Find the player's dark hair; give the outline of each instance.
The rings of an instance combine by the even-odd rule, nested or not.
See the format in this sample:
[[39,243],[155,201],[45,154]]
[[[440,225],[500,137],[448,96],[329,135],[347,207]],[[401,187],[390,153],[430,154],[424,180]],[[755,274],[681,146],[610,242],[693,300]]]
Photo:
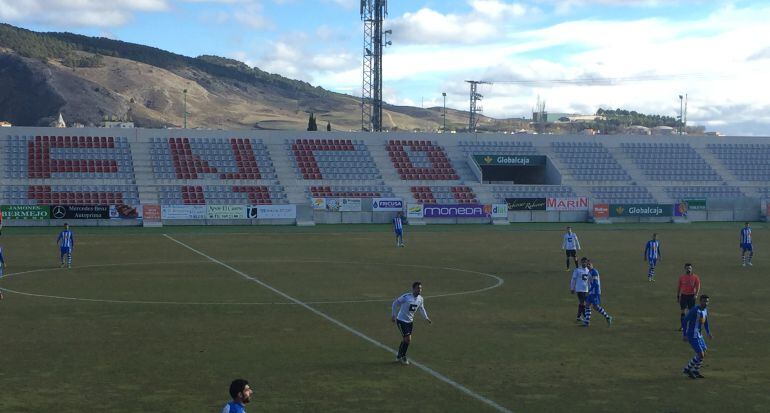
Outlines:
[[415,281],[412,285],[413,290],[415,287],[419,286],[423,284],[419,281]]
[[229,393],[232,398],[236,399],[239,393],[243,392],[246,386],[249,384],[247,380],[243,379],[236,379],[231,382],[229,389]]
[[707,300],[711,298],[709,296],[704,294],[705,295],[701,295],[700,298],[700,300]]
[[692,266],[692,264],[690,263],[685,263],[684,267]]
[[590,260],[586,257],[582,257],[580,260],[581,262],[584,261],[588,262]]

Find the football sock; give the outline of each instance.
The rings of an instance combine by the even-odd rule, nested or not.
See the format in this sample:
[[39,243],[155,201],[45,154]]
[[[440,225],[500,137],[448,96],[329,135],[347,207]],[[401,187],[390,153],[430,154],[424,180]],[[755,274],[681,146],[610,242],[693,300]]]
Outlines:
[[68,266],[71,266],[72,262],[72,254],[67,254],[67,262]]
[[700,358],[700,356],[696,354],[689,362],[687,366],[686,367],[687,370],[691,370],[698,371],[700,368],[702,364],[702,358]]
[[400,344],[397,356],[397,358],[402,358],[405,352],[404,345],[405,347],[405,342],[402,341]]
[[591,313],[592,315],[591,307],[589,306],[585,306],[585,315],[584,322],[585,324],[589,324],[590,323]]
[[680,323],[682,331],[684,331],[685,327],[686,327],[684,322],[685,314],[683,313],[681,314],[680,315]]
[[696,364],[698,360],[698,356],[696,355],[689,361],[685,368],[687,370],[692,370],[693,368]]
[[648,278],[650,279],[654,278],[655,272],[655,271],[654,267],[650,267],[648,271]]
[[410,343],[404,342],[402,343],[403,347],[402,357],[406,357],[407,351]]
[[585,307],[583,304],[579,304],[578,308],[578,312],[577,313],[576,318],[581,318],[581,316],[583,316],[585,311]]
[[599,306],[595,306],[596,310],[603,316],[607,319],[610,317],[603,307]]
[[742,255],[742,263],[744,266],[747,262],[747,257],[744,255]]
[[566,268],[569,269],[570,267],[570,261],[568,257],[566,260]]

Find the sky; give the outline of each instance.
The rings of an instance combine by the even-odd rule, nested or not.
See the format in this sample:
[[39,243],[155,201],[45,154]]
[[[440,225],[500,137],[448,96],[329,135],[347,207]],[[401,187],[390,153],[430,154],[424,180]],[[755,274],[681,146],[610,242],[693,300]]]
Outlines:
[[[548,113],[594,114],[598,108],[617,108],[671,116],[679,115],[681,95],[687,95],[687,123],[728,134],[770,136],[770,87],[766,79],[770,64],[770,1],[674,0],[389,0],[385,28],[392,30],[391,46],[385,48],[383,75],[384,99],[389,104],[434,107],[442,107],[445,92],[447,108],[469,109],[468,79],[493,82],[480,86],[483,114],[499,118],[529,117],[539,98],[545,101]],[[362,77],[363,25],[356,0],[0,0],[0,21],[36,31],[64,31],[143,44],[189,56],[212,54],[236,59],[266,71],[301,80],[330,90],[360,97]]]

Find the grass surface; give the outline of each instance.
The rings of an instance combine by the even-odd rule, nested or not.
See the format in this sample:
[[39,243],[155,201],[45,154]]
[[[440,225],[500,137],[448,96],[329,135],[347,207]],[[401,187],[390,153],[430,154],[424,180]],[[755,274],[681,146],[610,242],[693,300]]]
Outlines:
[[[433,325],[417,320],[409,356],[473,391],[515,412],[550,412],[565,409],[575,412],[629,411],[658,412],[722,411],[763,412],[770,410],[770,357],[767,353],[770,250],[766,224],[754,224],[756,256],[753,269],[739,266],[738,223],[679,225],[574,225],[585,250],[602,274],[604,306],[617,320],[609,329],[596,311],[590,329],[575,326],[576,299],[568,291],[569,278],[560,247],[562,224],[530,224],[505,227],[479,226],[407,227],[407,248],[396,249],[388,226],[320,226],[312,228],[280,227],[74,228],[77,240],[73,270],[57,268],[56,228],[5,228],[1,240],[9,267],[0,282],[7,296],[0,304],[0,412],[50,411],[79,412],[95,406],[110,412],[217,412],[228,399],[227,386],[234,377],[247,377],[257,392],[248,411],[292,412],[299,411],[494,411],[489,407],[417,368],[396,365],[393,355],[262,286],[164,237],[163,233],[301,301],[394,350],[401,338],[389,319],[391,299],[408,290],[412,280],[421,279]],[[711,324],[714,335],[703,371],[707,379],[694,381],[679,374],[692,353],[677,331],[676,280],[685,261],[692,261],[703,282],[703,292],[712,296]],[[641,250],[652,231],[658,231],[664,253],[655,284],[648,283]],[[461,293],[496,286],[495,275],[505,281],[501,286],[472,294]]]

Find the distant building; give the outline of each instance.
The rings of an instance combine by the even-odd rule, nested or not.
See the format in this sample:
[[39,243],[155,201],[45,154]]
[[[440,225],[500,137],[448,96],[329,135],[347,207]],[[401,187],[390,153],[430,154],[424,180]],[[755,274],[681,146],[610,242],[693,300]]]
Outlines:
[[676,129],[672,127],[666,126],[656,126],[651,129],[652,134],[655,135],[672,135],[676,133]]
[[724,134],[720,132],[716,131],[708,131],[710,132],[705,132],[705,135],[708,136],[720,137],[724,136]]
[[627,134],[634,135],[651,135],[652,133],[651,129],[650,128],[639,125],[634,125],[627,127],[625,131]]
[[134,122],[128,121],[104,121],[102,126],[106,128],[133,128],[135,127]]
[[541,118],[541,113],[533,112],[533,122],[545,122],[549,123],[564,122],[592,122],[596,120],[604,120],[605,116],[595,115],[570,114],[568,113],[547,113],[549,112],[542,113],[542,121]]
[[52,122],[50,125],[52,127],[61,128],[65,128],[67,127],[65,122],[61,113],[59,113],[59,116],[57,120]]
[[11,127],[14,126],[10,123],[5,121],[0,121],[0,127]]

